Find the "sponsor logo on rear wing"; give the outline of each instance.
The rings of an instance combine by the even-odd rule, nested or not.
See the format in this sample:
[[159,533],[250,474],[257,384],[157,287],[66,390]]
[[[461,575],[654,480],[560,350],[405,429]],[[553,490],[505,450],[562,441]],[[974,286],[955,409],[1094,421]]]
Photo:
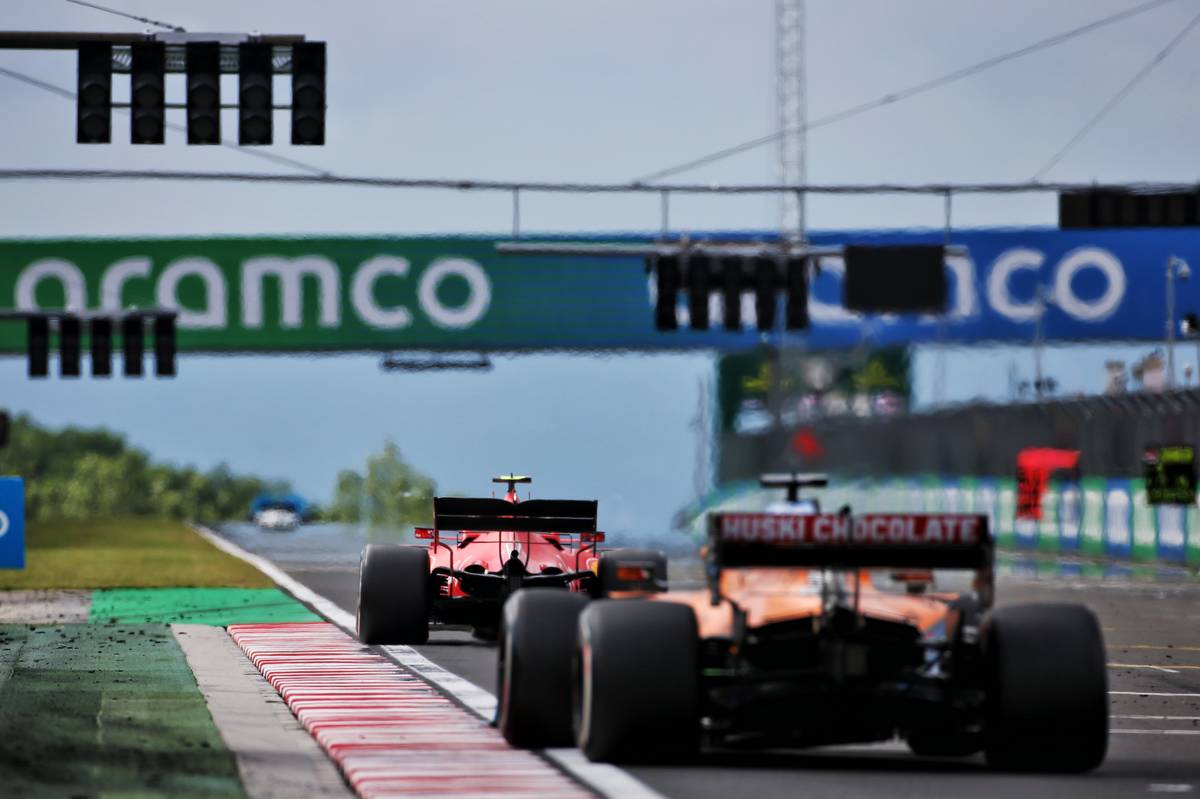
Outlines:
[[772,566],[886,568],[901,567],[926,568],[984,568],[990,565],[993,547],[986,516],[970,514],[872,514],[853,516],[826,514],[732,513],[712,513],[709,520],[710,554],[723,567],[752,566]]

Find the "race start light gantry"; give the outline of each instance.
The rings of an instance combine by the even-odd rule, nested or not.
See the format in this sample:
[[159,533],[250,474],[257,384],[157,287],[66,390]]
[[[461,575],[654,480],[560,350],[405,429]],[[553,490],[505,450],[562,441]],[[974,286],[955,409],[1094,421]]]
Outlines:
[[[655,277],[655,328],[660,331],[672,331],[684,326],[694,330],[709,330],[716,310],[725,331],[736,332],[743,329],[743,301],[752,296],[757,330],[765,332],[776,329],[780,295],[785,301],[783,328],[792,332],[809,328],[809,285],[812,270],[820,268],[822,258],[842,258],[845,270],[843,304],[847,309],[867,313],[944,313],[948,298],[945,255],[958,253],[962,248],[940,245],[866,245],[814,247],[802,242],[681,242],[637,243],[505,242],[497,244],[497,251],[505,254],[610,257],[644,257],[647,273]],[[685,298],[686,315],[680,309],[680,294]]]
[[656,275],[656,298],[655,321],[657,330],[675,330],[679,327],[677,309],[680,289],[685,291],[690,329],[707,330],[710,326],[710,303],[713,296],[720,296],[723,327],[729,331],[742,330],[742,296],[752,291],[758,330],[766,332],[775,328],[778,296],[782,291],[786,298],[785,327],[790,330],[806,329],[809,325],[808,306],[808,255],[771,254],[753,255],[690,253],[685,250],[677,254],[653,256],[647,260],[647,269]]
[[[77,143],[111,144],[113,107],[130,109],[130,141],[134,144],[164,144],[167,110],[183,108],[186,112],[187,143],[195,145],[221,144],[221,110],[228,108],[238,109],[238,142],[242,145],[270,145],[273,141],[273,112],[278,109],[291,111],[291,143],[295,145],[321,145],[325,143],[326,79],[326,43],[305,41],[295,36],[250,36],[222,34],[162,34],[132,38],[114,35],[114,41],[105,41],[93,36],[72,46],[78,52]],[[290,73],[292,80],[291,105],[274,106],[273,75]],[[166,101],[166,73],[185,73],[185,103],[171,103]],[[127,71],[130,75],[130,103],[113,102],[113,73]],[[238,74],[237,103],[221,103],[221,74]]]
[[1200,226],[1200,192],[1156,192],[1110,189],[1097,189],[1059,193],[1059,227],[1064,230],[1071,229],[1190,227]]
[[59,353],[59,376],[68,378],[81,377],[81,363],[85,344],[90,345],[91,377],[110,377],[112,373],[113,339],[115,330],[119,325],[124,376],[139,377],[144,374],[145,339],[148,325],[152,328],[156,377],[173,377],[176,373],[176,312],[169,310],[151,310],[97,314],[76,314],[64,311],[20,311],[0,313],[0,321],[25,322],[27,335],[28,376],[32,378],[48,378],[53,334],[57,334]]

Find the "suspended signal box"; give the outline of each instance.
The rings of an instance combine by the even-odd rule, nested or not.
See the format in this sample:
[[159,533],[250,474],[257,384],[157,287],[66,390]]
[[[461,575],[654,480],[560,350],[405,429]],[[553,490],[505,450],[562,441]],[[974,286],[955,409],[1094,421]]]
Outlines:
[[843,285],[843,305],[846,309],[868,313],[943,313],[949,296],[945,265],[945,247],[939,245],[871,246],[851,245],[844,249],[845,274]]

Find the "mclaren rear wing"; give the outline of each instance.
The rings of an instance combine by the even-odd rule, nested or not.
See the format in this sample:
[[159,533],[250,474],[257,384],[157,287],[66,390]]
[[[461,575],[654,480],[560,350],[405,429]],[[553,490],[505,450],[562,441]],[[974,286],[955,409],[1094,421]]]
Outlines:
[[710,549],[722,566],[886,568],[980,568],[990,564],[992,548],[987,516],[966,514],[875,514],[856,516],[827,514],[744,513],[711,513],[709,521]]
[[435,497],[434,502],[434,529],[441,531],[489,531],[512,532],[593,533],[597,531],[598,502],[594,500],[570,500],[532,499],[514,503],[494,498]]
[[985,575],[983,582],[990,585],[994,546],[986,515],[962,514],[871,514],[865,515],[728,512],[709,515],[708,572],[715,598],[722,568],[739,567],[966,569],[973,569]]

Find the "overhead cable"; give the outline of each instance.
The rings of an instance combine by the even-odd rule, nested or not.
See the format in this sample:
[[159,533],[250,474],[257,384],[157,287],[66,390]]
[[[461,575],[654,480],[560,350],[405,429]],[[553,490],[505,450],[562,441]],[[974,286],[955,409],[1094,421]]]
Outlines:
[[1169,43],[1144,64],[1127,83],[1122,86],[1079,131],[1034,174],[1033,180],[1039,180],[1056,165],[1103,120],[1106,115],[1112,110],[1160,63],[1175,49],[1200,22],[1200,15],[1197,15],[1171,39]]
[[779,130],[640,177],[636,182],[651,182],[704,166],[776,141],[785,136],[826,126],[961,80],[993,67],[1057,45],[1105,26],[1125,20],[1176,0],[1150,0],[1132,8],[1106,16],[1071,30],[1060,33],[1010,52],[992,57],[934,79],[928,80],[810,121],[804,126]]
[[184,27],[144,17],[117,9],[82,0],[65,0],[66,2],[81,6],[90,8],[114,15],[141,22],[177,32],[186,32]]

